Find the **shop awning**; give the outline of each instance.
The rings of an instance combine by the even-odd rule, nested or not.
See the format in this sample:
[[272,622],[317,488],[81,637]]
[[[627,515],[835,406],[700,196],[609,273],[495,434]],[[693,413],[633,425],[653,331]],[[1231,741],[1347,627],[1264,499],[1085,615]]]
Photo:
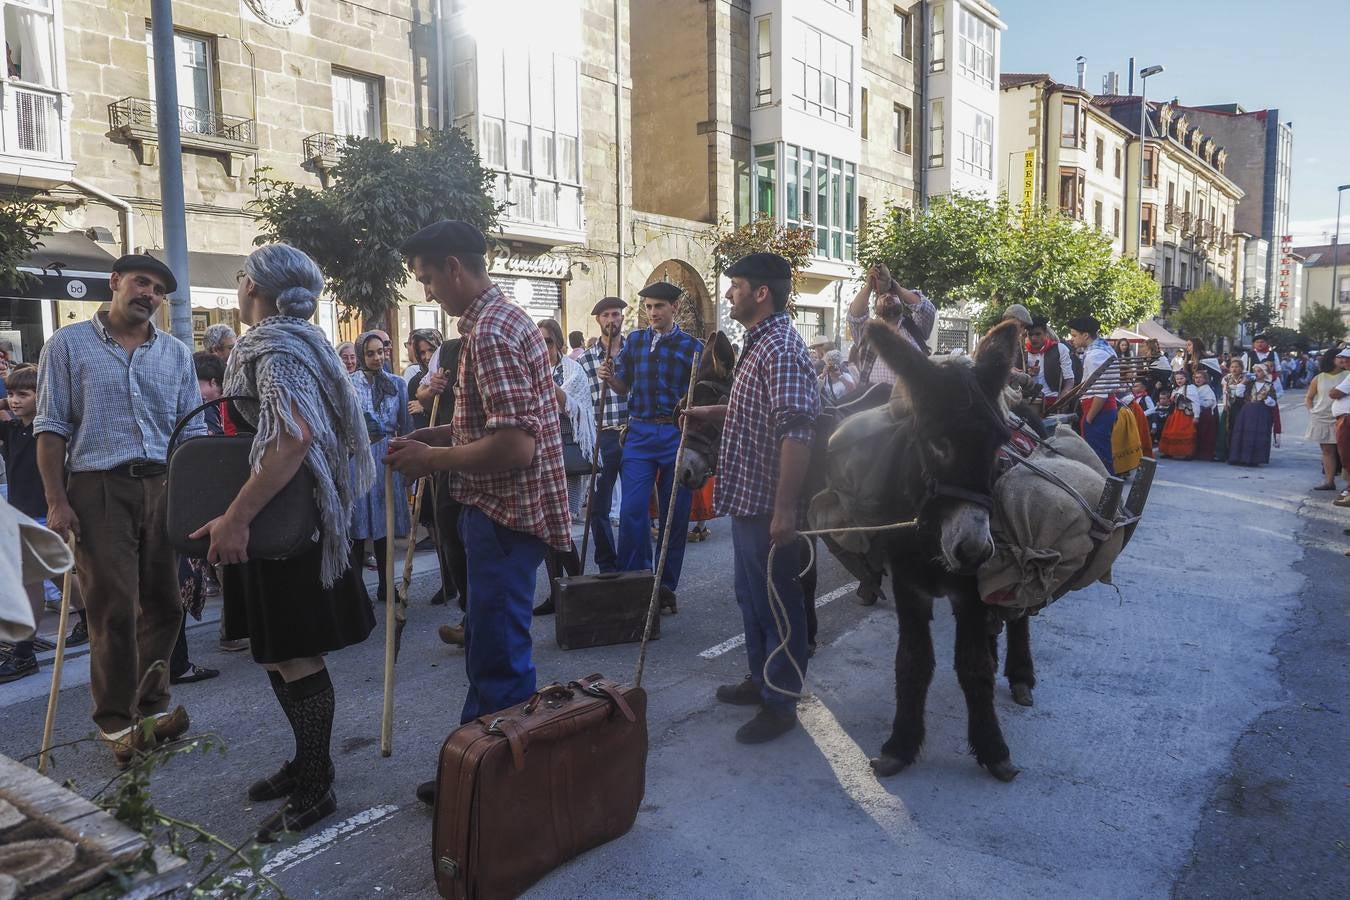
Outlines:
[[1157,339],[1161,348],[1165,350],[1185,348],[1185,341],[1155,321],[1151,319],[1140,323],[1136,330],[1147,339]]
[[[237,307],[237,273],[242,270],[247,257],[243,255],[196,251],[188,251],[189,278],[191,286],[191,305],[196,308],[213,309],[224,309]],[[163,249],[149,249],[148,254],[167,263],[167,255]]]
[[1131,343],[1143,343],[1148,339],[1143,335],[1121,327],[1116,327],[1108,336],[1108,340],[1113,342],[1123,339]]
[[108,281],[116,257],[81,232],[51,233],[41,237],[40,242],[19,270],[34,276],[21,285],[2,288],[0,292],[8,296],[28,298],[104,302],[112,299]]

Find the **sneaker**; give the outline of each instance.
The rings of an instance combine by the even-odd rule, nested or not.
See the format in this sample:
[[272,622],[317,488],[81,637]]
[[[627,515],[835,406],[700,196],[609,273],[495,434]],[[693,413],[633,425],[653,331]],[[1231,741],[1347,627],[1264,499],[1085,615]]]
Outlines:
[[720,686],[716,689],[715,696],[718,701],[734,705],[762,705],[762,690],[748,674],[742,681],[735,684]]
[[36,655],[23,658],[7,656],[0,660],[0,683],[8,683],[38,673],[39,669]]
[[84,645],[89,642],[89,635],[86,621],[82,619],[77,621],[66,641],[67,647]]
[[792,730],[798,724],[795,710],[782,711],[768,707],[762,707],[755,717],[737,730],[735,737],[740,744],[760,744],[773,740]]

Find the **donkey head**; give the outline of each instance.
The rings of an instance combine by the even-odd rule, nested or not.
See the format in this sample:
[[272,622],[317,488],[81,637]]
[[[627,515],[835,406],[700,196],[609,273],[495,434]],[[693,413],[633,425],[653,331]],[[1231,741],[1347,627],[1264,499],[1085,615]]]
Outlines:
[[[699,368],[693,395],[693,406],[725,404],[729,396],[735,359],[735,354],[731,343],[724,333],[718,331],[709,337],[699,361]],[[719,427],[693,431],[688,434],[683,467],[676,474],[679,485],[694,490],[701,488],[717,468],[721,431]]]
[[990,530],[990,515],[998,449],[1009,436],[999,397],[1009,379],[1019,339],[1019,325],[1007,321],[991,331],[978,346],[974,362],[956,360],[934,363],[883,323],[873,322],[866,333],[869,341],[898,378],[890,403],[893,413],[914,429],[914,451],[909,458],[894,461],[897,480],[923,499],[918,513],[921,528],[940,537],[941,563],[951,572],[974,570],[991,556],[994,548]]

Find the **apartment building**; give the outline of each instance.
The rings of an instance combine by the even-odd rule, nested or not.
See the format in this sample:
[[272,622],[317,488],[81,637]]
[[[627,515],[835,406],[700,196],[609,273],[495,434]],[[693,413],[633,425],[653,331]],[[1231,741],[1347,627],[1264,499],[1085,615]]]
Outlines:
[[954,192],[995,197],[1000,177],[994,161],[1000,158],[997,142],[1000,104],[999,72],[1001,35],[1006,28],[995,7],[983,0],[931,0],[920,5],[926,16],[926,45],[920,63],[924,73],[926,160],[922,192],[926,197]]
[[[1299,287],[1298,295],[1290,306],[1300,314],[1316,306],[1330,307],[1338,309],[1350,330],[1350,245],[1333,243],[1292,248],[1290,254],[1298,265],[1297,277],[1293,280]],[[1290,317],[1294,323],[1296,328],[1297,318]]]
[[1127,150],[1136,135],[1093,102],[1093,95],[1082,86],[1059,84],[1047,74],[1006,74],[1002,76],[999,118],[999,188],[1015,204],[1045,205],[1110,236],[1115,255],[1126,253]]

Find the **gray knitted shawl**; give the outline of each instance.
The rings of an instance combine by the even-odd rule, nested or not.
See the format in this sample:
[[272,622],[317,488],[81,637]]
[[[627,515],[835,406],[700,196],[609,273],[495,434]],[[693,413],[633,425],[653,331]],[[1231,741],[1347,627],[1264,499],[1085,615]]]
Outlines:
[[321,527],[322,553],[321,582],[329,588],[349,566],[349,524],[354,501],[369,490],[376,476],[360,404],[343,364],[321,330],[305,319],[276,315],[259,322],[238,339],[227,366],[224,394],[254,398],[236,402],[238,410],[257,429],[250,458],[254,471],[259,470],[265,448],[283,432],[299,438],[301,430],[293,412],[298,411],[314,436],[304,461],[317,480],[316,500]]

